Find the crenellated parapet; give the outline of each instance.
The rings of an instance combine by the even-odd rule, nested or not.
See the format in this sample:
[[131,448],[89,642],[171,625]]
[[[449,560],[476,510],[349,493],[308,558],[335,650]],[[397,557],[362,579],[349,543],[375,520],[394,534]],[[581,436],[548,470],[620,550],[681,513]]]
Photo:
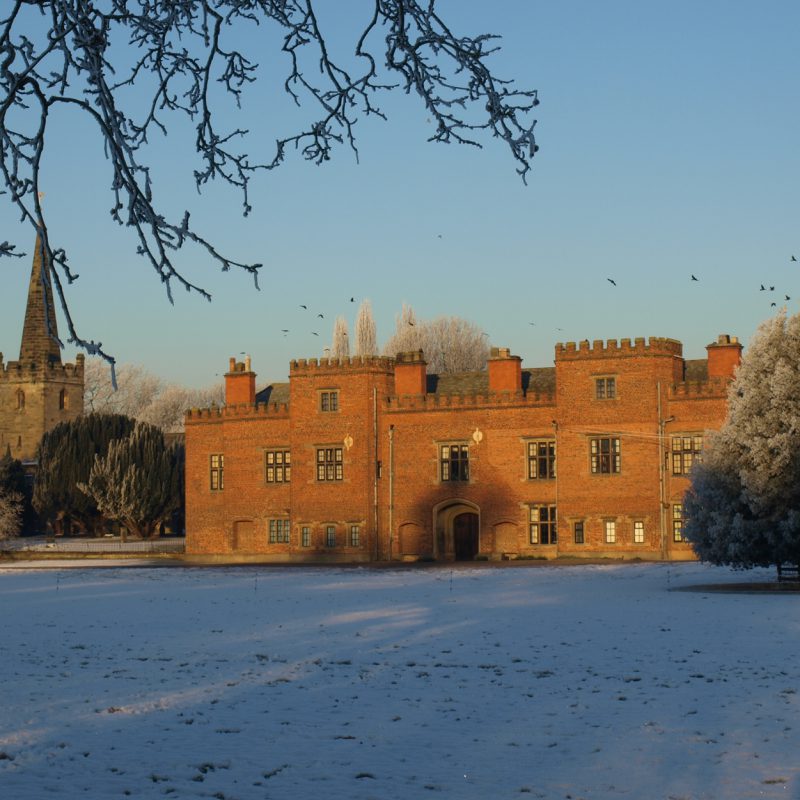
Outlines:
[[290,361],[290,376],[308,376],[320,374],[324,375],[369,371],[377,371],[387,373],[392,373],[394,366],[394,358],[379,356],[355,356],[346,358],[320,358],[298,359]]
[[188,409],[184,417],[187,424],[209,421],[220,421],[228,419],[245,418],[251,419],[265,417],[279,419],[289,419],[289,403],[240,403],[201,409],[197,408]]
[[3,355],[0,352],[0,383],[39,383],[43,382],[62,383],[82,383],[84,378],[85,356],[80,352],[76,357],[75,363],[65,363],[49,361],[33,362],[14,361],[4,362]]
[[485,409],[513,407],[524,408],[555,406],[555,396],[549,393],[495,392],[484,394],[437,394],[415,395],[408,394],[388,397],[384,400],[383,409],[388,412],[423,411],[446,411],[466,409]]
[[683,347],[681,342],[674,339],[662,337],[651,337],[647,341],[643,336],[632,339],[628,338],[604,340],[600,339],[591,341],[587,340],[576,342],[557,343],[555,347],[555,361],[575,360],[588,358],[651,357],[656,356],[683,357]]
[[721,378],[711,378],[706,381],[692,382],[688,381],[670,386],[668,395],[670,399],[674,399],[721,398],[726,398],[730,383],[727,379]]

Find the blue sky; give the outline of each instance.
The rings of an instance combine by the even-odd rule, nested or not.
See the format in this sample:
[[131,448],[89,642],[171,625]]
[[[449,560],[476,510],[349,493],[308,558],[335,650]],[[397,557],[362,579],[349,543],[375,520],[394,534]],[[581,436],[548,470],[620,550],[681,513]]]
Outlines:
[[[704,346],[724,331],[746,340],[788,293],[791,313],[800,297],[800,263],[790,263],[792,252],[800,259],[800,46],[800,5],[795,2],[566,2],[439,0],[438,9],[456,31],[501,33],[503,50],[491,60],[497,73],[539,91],[537,137],[540,147],[525,187],[500,142],[487,140],[483,149],[426,143],[431,128],[416,98],[393,92],[379,102],[390,118],[359,123],[360,164],[345,147],[323,168],[292,156],[281,169],[256,177],[252,187],[253,214],[244,220],[238,195],[222,185],[194,192],[191,129],[176,123],[167,139],[154,141],[150,161],[165,210],[178,216],[188,206],[196,226],[233,259],[264,262],[258,293],[246,273],[222,273],[201,250],[186,248],[178,259],[192,280],[212,291],[213,302],[179,291],[171,308],[156,276],[136,254],[133,234],[110,223],[109,171],[93,129],[68,113],[54,120],[43,178],[51,235],[81,276],[68,295],[82,335],[99,340],[121,362],[139,362],[165,378],[200,387],[225,371],[228,356],[249,352],[260,381],[285,379],[291,358],[321,356],[338,313],[352,322],[360,299],[371,299],[381,342],[389,336],[403,301],[422,318],[453,314],[475,321],[495,344],[510,347],[529,366],[550,366],[556,341],[657,335],[681,339],[686,357],[704,357]],[[224,104],[219,112],[252,129],[249,154],[271,157],[270,142],[290,131],[298,113],[281,95],[282,56],[254,36],[270,36],[259,30],[241,33],[262,64],[262,79],[248,92],[242,113]],[[2,259],[0,346],[7,359],[17,357],[30,260]],[[335,3],[331,35],[339,43],[352,37],[368,3]],[[9,239],[30,252],[33,238],[8,205],[0,205],[0,240]]]

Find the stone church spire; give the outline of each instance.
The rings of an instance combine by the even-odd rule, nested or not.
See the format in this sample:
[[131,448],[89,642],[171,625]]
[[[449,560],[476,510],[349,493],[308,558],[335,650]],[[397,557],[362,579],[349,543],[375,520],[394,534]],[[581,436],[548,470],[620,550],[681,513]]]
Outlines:
[[60,346],[56,340],[58,335],[52,287],[49,281],[45,284],[42,277],[42,267],[45,256],[41,235],[37,234],[34,252],[19,359],[22,364],[41,366],[48,364],[61,364]]

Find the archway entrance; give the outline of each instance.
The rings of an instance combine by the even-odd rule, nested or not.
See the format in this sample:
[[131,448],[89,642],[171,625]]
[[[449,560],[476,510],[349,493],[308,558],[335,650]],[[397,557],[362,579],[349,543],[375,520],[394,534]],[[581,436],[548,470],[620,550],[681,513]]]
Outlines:
[[434,557],[438,560],[474,560],[480,549],[480,510],[475,504],[461,500],[449,500],[433,508],[433,518],[435,534],[434,545]]
[[454,556],[456,561],[473,560],[478,552],[478,514],[469,512],[465,512],[453,517],[453,534]]

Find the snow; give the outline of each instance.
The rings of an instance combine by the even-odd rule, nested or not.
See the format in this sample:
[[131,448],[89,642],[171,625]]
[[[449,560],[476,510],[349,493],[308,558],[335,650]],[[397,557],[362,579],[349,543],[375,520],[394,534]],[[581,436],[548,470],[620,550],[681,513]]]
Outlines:
[[0,668],[0,798],[292,798],[635,798],[639,799],[800,798],[799,731],[800,595],[673,591],[679,587],[772,579],[770,572],[735,573],[694,563],[556,567],[372,569],[243,567],[189,568],[109,567],[97,570],[74,562],[73,568],[0,568]]

